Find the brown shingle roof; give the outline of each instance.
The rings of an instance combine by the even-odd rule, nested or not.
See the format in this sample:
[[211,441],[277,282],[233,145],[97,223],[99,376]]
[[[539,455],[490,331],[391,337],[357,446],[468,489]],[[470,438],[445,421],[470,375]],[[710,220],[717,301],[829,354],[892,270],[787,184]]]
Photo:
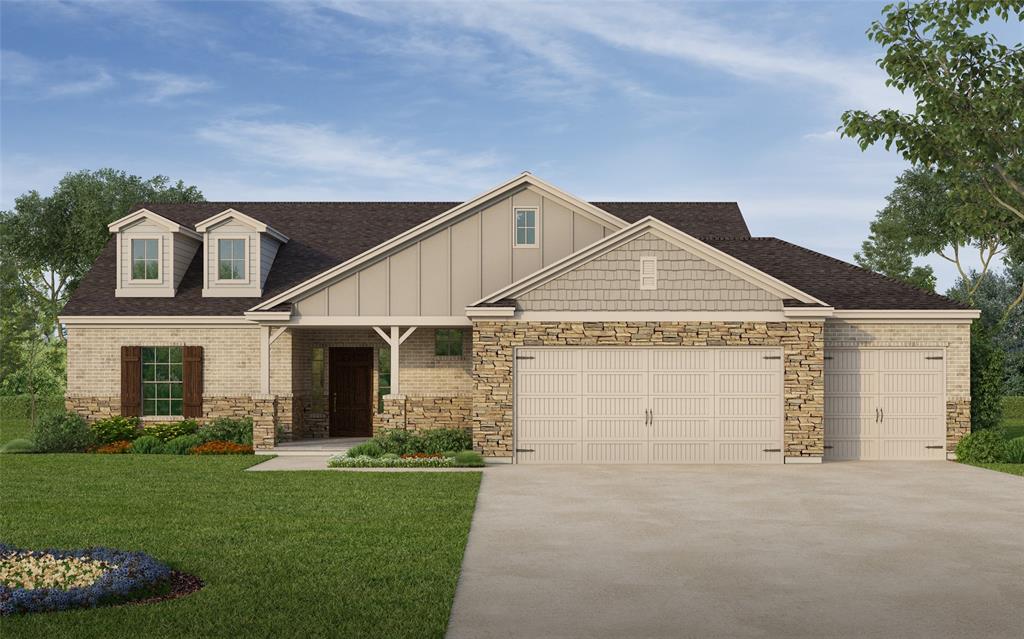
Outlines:
[[[231,207],[267,224],[289,237],[290,241],[279,250],[265,286],[263,299],[268,299],[399,234],[456,206],[462,202],[205,202],[189,204],[144,204],[138,205],[188,227]],[[259,303],[259,298],[202,298],[202,256],[198,254],[186,272],[174,298],[116,298],[116,256],[114,243],[109,241],[63,310],[64,315],[238,315]],[[633,202],[594,202],[597,206],[630,223],[652,214],[694,236],[750,237],[737,203]]]

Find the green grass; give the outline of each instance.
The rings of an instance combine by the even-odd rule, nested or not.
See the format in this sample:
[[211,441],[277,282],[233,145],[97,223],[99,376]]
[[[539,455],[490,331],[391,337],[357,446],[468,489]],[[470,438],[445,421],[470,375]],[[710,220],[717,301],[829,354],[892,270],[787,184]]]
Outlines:
[[1005,418],[1001,421],[1001,425],[1003,428],[1007,439],[1015,439],[1013,438],[1024,436],[1024,418]]
[[1003,463],[989,464],[981,463],[979,464],[970,464],[983,468],[990,469],[996,471],[1020,476],[1024,476],[1024,464],[1015,464]]
[[0,540],[24,548],[79,548],[98,545],[145,551],[181,570],[201,576],[207,587],[188,597],[152,605],[115,607],[22,616],[0,620],[0,637],[314,637],[443,637],[447,623],[480,480],[479,473],[243,472],[256,461],[253,457],[22,455],[0,458]]
[[0,420],[0,446],[13,439],[24,438],[31,439],[32,427],[29,419],[25,418],[4,418]]

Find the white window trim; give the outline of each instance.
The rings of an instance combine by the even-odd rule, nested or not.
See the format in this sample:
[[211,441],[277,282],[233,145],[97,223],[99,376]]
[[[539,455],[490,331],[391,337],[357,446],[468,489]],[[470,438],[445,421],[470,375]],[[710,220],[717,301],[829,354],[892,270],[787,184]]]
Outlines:
[[[539,248],[540,242],[540,211],[538,206],[512,206],[512,223],[513,245],[516,248]],[[517,211],[532,211],[534,214],[534,242],[519,244],[517,234]]]
[[[128,266],[129,274],[128,282],[133,286],[163,286],[166,268],[164,263],[163,236],[159,235],[126,234],[125,237],[128,241],[128,250],[127,248],[129,262]],[[133,240],[157,240],[157,254],[158,278],[154,279],[136,279],[133,275],[134,258],[133,251]]]
[[[212,236],[213,244],[212,250],[214,255],[215,273],[214,283],[219,286],[249,286],[251,277],[251,270],[250,237],[246,236],[234,236],[225,235],[221,236]],[[242,240],[244,243],[244,279],[221,279],[219,275],[219,244],[220,240]]]

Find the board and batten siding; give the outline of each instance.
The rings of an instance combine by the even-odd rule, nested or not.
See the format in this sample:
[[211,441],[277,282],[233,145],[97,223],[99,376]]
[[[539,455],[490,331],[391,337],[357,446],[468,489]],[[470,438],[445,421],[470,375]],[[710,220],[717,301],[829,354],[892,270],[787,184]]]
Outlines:
[[[317,290],[295,303],[296,316],[341,316],[352,315],[375,316],[462,316],[466,306],[493,292],[601,239],[615,230],[598,223],[593,217],[571,209],[569,205],[527,188],[440,229],[350,275]],[[517,207],[537,207],[537,247],[513,247],[513,210]]]
[[[647,232],[638,238],[593,259],[518,297],[519,304],[524,311],[568,310],[573,311],[689,311],[718,310],[741,311],[781,311],[783,304],[781,298],[693,254]],[[640,264],[643,257],[656,257],[657,284],[653,290],[641,289]]]

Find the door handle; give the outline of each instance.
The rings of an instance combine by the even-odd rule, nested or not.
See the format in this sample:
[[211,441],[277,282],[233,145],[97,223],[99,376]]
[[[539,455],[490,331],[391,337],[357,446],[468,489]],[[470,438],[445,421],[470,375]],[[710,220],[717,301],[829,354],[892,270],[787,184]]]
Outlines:
[[880,422],[879,421],[879,410],[876,406],[876,423]]
[[879,410],[880,412],[880,422],[884,422],[884,408],[880,408]]

